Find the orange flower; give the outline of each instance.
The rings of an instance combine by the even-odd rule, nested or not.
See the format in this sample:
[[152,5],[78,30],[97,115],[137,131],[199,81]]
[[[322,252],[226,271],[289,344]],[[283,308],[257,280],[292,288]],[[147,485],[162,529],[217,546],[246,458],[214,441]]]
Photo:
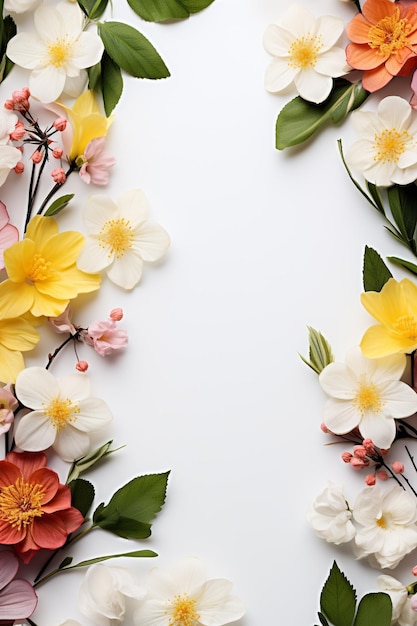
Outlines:
[[347,62],[355,69],[364,70],[363,81],[363,87],[368,91],[373,92],[382,88],[395,76],[400,75],[404,76],[410,73],[417,64],[417,53],[412,46],[417,46],[417,12],[413,6],[406,7],[399,3],[388,0],[368,0],[363,4],[362,13],[357,14],[347,26],[346,31],[351,42],[346,48]]
[[25,563],[29,562],[36,552],[42,548],[53,550],[62,546],[70,533],[80,527],[84,520],[80,512],[71,505],[71,495],[69,487],[60,484],[58,475],[51,469],[46,467],[46,456],[43,452],[37,453],[21,453],[11,452],[0,463],[0,544],[12,545]]

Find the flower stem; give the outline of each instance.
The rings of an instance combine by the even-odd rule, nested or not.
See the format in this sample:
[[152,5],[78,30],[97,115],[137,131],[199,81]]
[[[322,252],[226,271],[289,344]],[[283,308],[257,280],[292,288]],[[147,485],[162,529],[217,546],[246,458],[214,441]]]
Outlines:
[[68,178],[72,172],[76,169],[76,163],[71,163],[69,167],[65,173],[66,179],[63,183],[56,183],[47,195],[41,205],[37,213],[39,215],[41,215],[46,205],[49,201],[65,183]]
[[44,367],[48,370],[52,364],[54,360],[65,346],[68,345],[73,339],[74,343],[79,339],[79,337],[80,333],[82,329],[78,329],[75,334],[69,334],[69,335],[66,340],[55,349],[54,352],[49,354],[48,357],[48,361],[46,366]]

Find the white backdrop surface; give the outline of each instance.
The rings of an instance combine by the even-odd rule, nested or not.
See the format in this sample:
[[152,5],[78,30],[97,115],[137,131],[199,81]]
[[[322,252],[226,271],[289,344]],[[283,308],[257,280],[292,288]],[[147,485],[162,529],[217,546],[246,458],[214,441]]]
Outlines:
[[[108,402],[115,416],[108,435],[125,448],[87,476],[96,486],[98,504],[134,475],[171,470],[166,506],[153,524],[152,538],[136,545],[156,550],[157,559],[122,562],[141,578],[153,565],[168,566],[186,555],[197,554],[206,562],[210,577],[228,577],[248,608],[242,626],[272,625],[307,626],[316,622],[319,593],[334,557],[361,593],[375,589],[376,572],[364,563],[355,562],[348,548],[334,548],[315,538],[304,517],[309,503],[330,479],[342,482],[356,495],[364,476],[354,474],[340,460],[341,447],[327,447],[319,427],[324,398],[314,373],[303,365],[297,353],[307,354],[307,324],[323,331],[341,360],[346,350],[357,343],[370,320],[360,304],[362,255],[366,243],[384,255],[401,253],[396,243],[384,232],[381,221],[350,184],[337,153],[338,136],[349,142],[349,123],[325,130],[305,148],[279,153],[274,148],[275,116],[290,96],[274,96],[264,91],[263,77],[269,58],[261,43],[267,24],[278,21],[288,3],[283,0],[216,0],[208,9],[186,21],[162,25],[142,23],[122,0],[114,6],[114,18],[134,25],[152,41],[168,65],[172,78],[156,82],[127,79],[107,144],[117,159],[106,193],[115,198],[125,190],[141,187],[149,199],[151,216],[168,230],[173,243],[163,263],[146,267],[142,283],[128,294],[105,279],[98,296],[82,299],[74,317],[81,326],[105,317],[113,306],[123,307],[130,342],[127,351],[105,360],[81,345],[79,356],[88,360],[95,394]],[[83,573],[64,574],[39,590],[40,604],[33,618],[40,626],[56,626],[67,618],[77,619],[85,626],[91,624],[78,613],[76,597]],[[74,558],[133,549],[137,546],[97,530],[74,550]],[[86,194],[104,191],[77,183],[76,208],[59,218],[62,227],[82,228],[79,206]],[[348,20],[354,12],[337,0],[308,3],[303,3],[317,14],[336,13]],[[73,363],[68,354],[54,364],[54,373],[66,373]],[[8,77],[3,89],[15,87],[20,73]],[[3,199],[7,205],[13,195],[6,188]],[[38,363],[45,355],[38,353],[28,363]],[[51,350],[58,341],[50,334]]]

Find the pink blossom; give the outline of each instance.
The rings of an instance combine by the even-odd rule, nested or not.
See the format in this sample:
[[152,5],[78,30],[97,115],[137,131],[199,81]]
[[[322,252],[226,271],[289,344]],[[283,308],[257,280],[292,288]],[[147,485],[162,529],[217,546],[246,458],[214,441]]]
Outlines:
[[19,237],[19,233],[16,227],[9,223],[10,219],[6,207],[4,203],[0,201],[0,269],[4,268],[3,254],[6,249],[13,244],[18,241]]
[[68,304],[64,311],[59,316],[55,317],[49,317],[48,322],[57,333],[70,333],[71,335],[75,335],[77,331],[76,327],[72,323],[70,319],[70,308]]
[[108,183],[109,175],[108,169],[115,164],[115,158],[104,151],[106,137],[99,137],[91,140],[87,145],[83,156],[77,158],[82,162],[79,174],[83,181],[88,184],[92,183],[98,185],[105,185]]
[[111,319],[104,321],[97,321],[89,325],[87,332],[84,336],[86,343],[91,346],[102,356],[106,356],[110,354],[114,351],[125,347],[128,342],[127,332],[125,330],[116,328],[116,322]]
[[8,432],[14,420],[14,410],[18,407],[18,402],[14,395],[12,394],[11,390],[11,386],[12,385],[8,384],[0,389],[0,435]]
[[2,551],[0,554],[0,620],[9,621],[20,620],[31,616],[37,605],[37,595],[31,584],[27,580],[15,578],[19,568],[19,560],[13,552],[9,551]]
[[64,169],[59,167],[52,170],[51,175],[55,183],[61,184],[65,183],[66,179],[66,175],[64,170],[62,170]]

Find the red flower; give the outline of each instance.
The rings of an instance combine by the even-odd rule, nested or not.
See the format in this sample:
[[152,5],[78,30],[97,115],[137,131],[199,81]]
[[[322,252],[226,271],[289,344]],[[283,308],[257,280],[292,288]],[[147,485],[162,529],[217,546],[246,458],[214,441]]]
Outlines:
[[46,457],[45,453],[10,452],[0,464],[0,544],[11,545],[27,564],[37,551],[43,548],[53,550],[59,548],[65,543],[67,536],[81,526],[84,520],[80,512],[71,505],[71,495],[69,487],[59,483],[59,478],[55,471],[46,467]]

